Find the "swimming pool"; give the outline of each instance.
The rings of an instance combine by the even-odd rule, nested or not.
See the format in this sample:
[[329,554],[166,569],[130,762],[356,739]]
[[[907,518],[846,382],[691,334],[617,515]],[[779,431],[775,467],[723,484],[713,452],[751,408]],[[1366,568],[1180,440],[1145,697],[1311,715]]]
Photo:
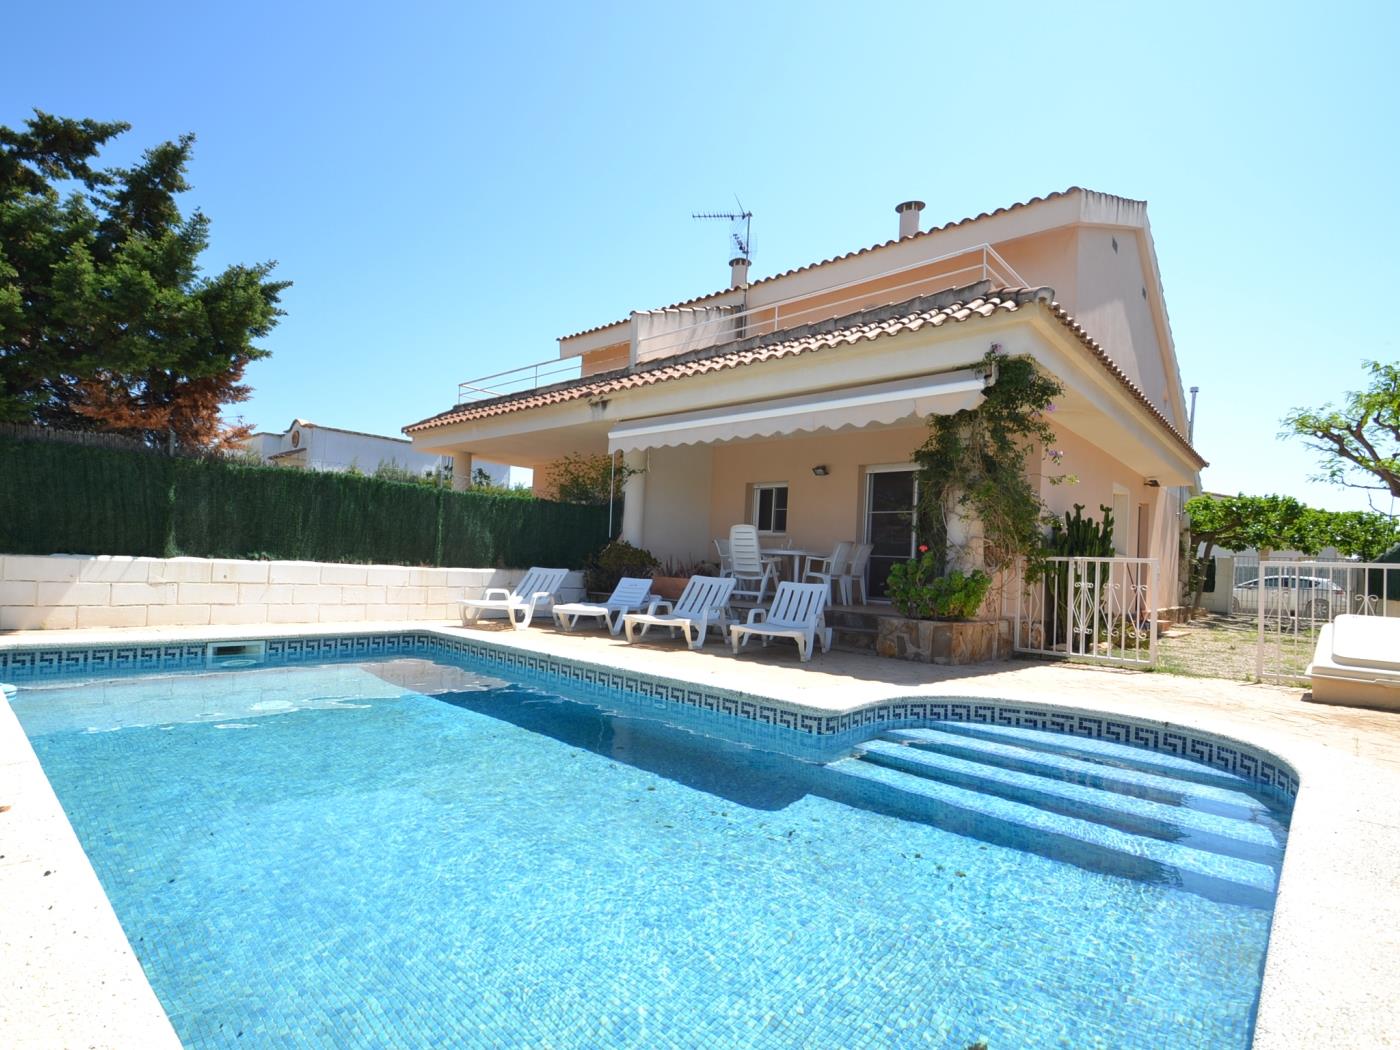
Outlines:
[[867,1046],[1116,1047],[1248,1047],[1287,820],[1286,805],[1243,778],[1174,756],[1017,727],[948,722],[864,732],[858,747],[805,758],[780,753],[779,739],[724,740],[725,719],[609,689],[445,655],[400,657],[240,670],[52,680],[23,687],[13,704],[175,1028],[188,1046]]

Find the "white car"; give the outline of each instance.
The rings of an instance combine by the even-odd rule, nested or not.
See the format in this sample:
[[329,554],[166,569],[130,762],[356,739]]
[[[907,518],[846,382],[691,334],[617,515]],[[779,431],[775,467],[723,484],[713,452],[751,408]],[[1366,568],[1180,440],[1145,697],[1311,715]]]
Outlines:
[[[1342,587],[1327,577],[1285,575],[1270,575],[1263,578],[1265,612],[1284,613],[1295,616],[1300,615],[1311,620],[1328,621],[1335,615],[1346,611],[1345,593]],[[1260,581],[1256,578],[1235,586],[1232,591],[1231,608],[1234,613],[1256,613],[1260,603],[1259,591]]]

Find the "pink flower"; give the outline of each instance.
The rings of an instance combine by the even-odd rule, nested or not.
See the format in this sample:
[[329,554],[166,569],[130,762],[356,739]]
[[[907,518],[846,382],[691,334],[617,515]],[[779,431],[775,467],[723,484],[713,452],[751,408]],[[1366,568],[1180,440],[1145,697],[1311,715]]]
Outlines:
[[927,553],[930,549],[928,545],[924,544],[920,544],[918,548],[919,553]]
[[1052,402],[1046,404],[1045,411],[1047,413],[1053,413],[1056,409],[1056,405]]

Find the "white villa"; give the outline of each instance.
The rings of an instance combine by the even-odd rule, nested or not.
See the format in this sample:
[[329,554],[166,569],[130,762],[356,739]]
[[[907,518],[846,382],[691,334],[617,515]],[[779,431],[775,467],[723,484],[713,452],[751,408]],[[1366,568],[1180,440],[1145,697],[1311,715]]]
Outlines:
[[745,258],[732,261],[729,287],[661,308],[642,310],[559,339],[555,360],[463,384],[453,407],[405,427],[416,452],[453,456],[455,484],[463,484],[481,458],[537,466],[569,453],[619,453],[640,472],[627,481],[622,537],[667,559],[713,558],[713,541],[738,522],[751,522],[774,540],[819,549],[845,538],[874,543],[869,582],[876,597],[890,565],[913,555],[916,477],[910,454],[926,439],[925,417],[978,404],[984,382],[973,368],[995,343],[1010,355],[1030,355],[1065,387],[1052,418],[1062,458],[1053,470],[1077,476],[1078,483],[1052,486],[1040,460],[1026,464],[1048,506],[1059,512],[1078,502],[1096,517],[1101,504],[1114,508],[1118,553],[1159,559],[1162,582],[1158,605],[1175,605],[1181,506],[1206,463],[1187,441],[1187,412],[1145,203],[1077,187],[976,216],[920,230],[921,201],[898,205],[898,235],[891,240],[753,281]]
[[[281,432],[256,431],[242,446],[263,462],[279,466],[325,471],[345,471],[353,469],[372,475],[381,465],[390,465],[419,475],[452,467],[451,457],[415,449],[407,439],[324,426],[297,417]],[[494,485],[505,487],[529,486],[533,482],[530,470],[482,460],[473,463],[473,471],[484,471]]]

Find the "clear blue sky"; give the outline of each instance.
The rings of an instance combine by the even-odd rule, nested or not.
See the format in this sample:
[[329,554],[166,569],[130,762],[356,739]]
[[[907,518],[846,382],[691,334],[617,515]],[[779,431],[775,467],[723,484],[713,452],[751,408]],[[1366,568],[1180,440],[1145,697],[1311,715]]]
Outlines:
[[385,433],[451,405],[457,381],[554,355],[556,336],[722,286],[727,279],[724,225],[692,222],[691,210],[728,207],[736,191],[755,213],[754,277],[883,240],[896,228],[895,202],[923,198],[927,226],[1077,184],[1148,201],[1184,382],[1201,386],[1196,444],[1211,462],[1206,487],[1233,492],[1285,491],[1336,509],[1365,505],[1358,495],[1302,481],[1316,467],[1302,445],[1277,440],[1278,420],[1290,406],[1322,403],[1359,384],[1362,358],[1398,358],[1393,307],[1400,282],[1400,208],[1396,202],[1399,4],[1261,4],[710,4],[687,13],[671,5],[268,4],[49,3],[7,9],[0,79],[0,123],[14,125],[32,108],[134,124],[112,160],[188,130],[199,135],[189,199],[214,220],[210,265],[273,258],[295,286],[285,295],[286,318],[266,343],[274,356],[249,370],[256,393],[242,411],[258,427],[279,429],[294,417]]

